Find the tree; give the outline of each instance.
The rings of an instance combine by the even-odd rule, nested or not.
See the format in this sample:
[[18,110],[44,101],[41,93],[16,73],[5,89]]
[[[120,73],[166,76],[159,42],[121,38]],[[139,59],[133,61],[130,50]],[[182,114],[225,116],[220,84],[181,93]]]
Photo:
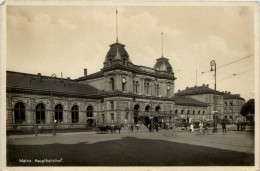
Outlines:
[[243,128],[245,131],[245,119],[248,114],[254,114],[255,112],[255,106],[254,99],[249,99],[244,105],[243,103],[242,109],[241,107],[240,113],[243,117],[244,115],[244,128]]
[[241,109],[240,114],[245,117],[246,116],[249,114],[254,114],[255,112],[255,106],[254,99],[250,99],[244,104],[243,105]]

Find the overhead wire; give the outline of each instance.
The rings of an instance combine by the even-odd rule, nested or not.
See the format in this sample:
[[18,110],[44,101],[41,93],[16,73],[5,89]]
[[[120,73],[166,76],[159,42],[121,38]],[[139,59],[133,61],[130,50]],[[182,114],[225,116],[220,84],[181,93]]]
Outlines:
[[[251,55],[246,56],[238,59],[229,63],[222,65],[218,67],[217,68],[217,69],[222,68],[226,66],[230,65],[237,62],[250,57],[254,55],[255,54],[251,54]],[[195,78],[197,77],[195,76],[182,82],[178,83],[179,85],[185,83],[194,79]],[[206,73],[210,72],[210,70],[204,72],[200,72],[202,73],[196,76],[199,77],[205,74]]]
[[[223,81],[232,77],[234,77],[238,75],[241,75],[254,69],[249,69],[251,70],[244,71],[240,73],[236,74],[232,74],[231,76],[224,78],[220,80],[217,80],[217,82],[219,82]],[[215,83],[210,83],[210,85],[213,84]]]

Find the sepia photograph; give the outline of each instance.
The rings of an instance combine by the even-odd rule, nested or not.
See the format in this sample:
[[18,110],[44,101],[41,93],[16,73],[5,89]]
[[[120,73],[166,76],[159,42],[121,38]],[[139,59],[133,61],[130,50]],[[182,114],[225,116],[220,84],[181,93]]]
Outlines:
[[259,110],[259,46],[258,42],[259,8],[257,2],[217,3],[198,3],[150,2],[145,1],[128,3],[124,1],[111,3],[101,1],[78,4],[68,3],[53,4],[49,2],[37,3],[6,1],[2,10],[3,34],[2,48],[4,52],[2,58],[2,100],[2,145],[2,155],[6,171],[26,167],[50,167],[54,169],[60,167],[106,167],[137,167],[141,170],[160,170],[158,166],[171,168],[180,166],[221,167],[237,170],[259,170],[259,115],[255,115]]

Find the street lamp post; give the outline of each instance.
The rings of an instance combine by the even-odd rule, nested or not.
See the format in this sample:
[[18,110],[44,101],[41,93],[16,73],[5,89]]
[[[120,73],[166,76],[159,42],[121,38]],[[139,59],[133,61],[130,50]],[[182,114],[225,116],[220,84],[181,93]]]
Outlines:
[[[52,118],[52,122],[53,126],[52,124],[53,128],[53,135],[55,136],[56,135],[55,128],[55,119],[54,115],[55,115],[53,107],[53,87],[51,90],[51,106]],[[51,77],[54,78],[56,77],[56,74],[52,74]]]
[[217,110],[217,106],[216,95],[216,64],[215,60],[213,60],[210,62],[211,68],[210,72],[211,71],[214,71],[215,72],[214,77],[215,77],[214,92],[214,102],[213,115],[214,125],[213,132],[216,132],[216,115],[215,111]]
[[151,114],[150,119],[151,133],[153,130],[153,115],[152,111],[153,113],[152,102],[152,92],[151,95],[151,109],[150,116]]

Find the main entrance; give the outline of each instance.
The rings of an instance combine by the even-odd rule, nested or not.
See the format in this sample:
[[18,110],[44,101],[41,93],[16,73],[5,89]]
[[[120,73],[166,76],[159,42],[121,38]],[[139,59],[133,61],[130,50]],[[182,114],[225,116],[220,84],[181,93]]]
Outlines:
[[133,116],[134,120],[134,122],[136,125],[138,121],[139,109],[140,111],[140,106],[138,104],[134,106],[134,118]]

